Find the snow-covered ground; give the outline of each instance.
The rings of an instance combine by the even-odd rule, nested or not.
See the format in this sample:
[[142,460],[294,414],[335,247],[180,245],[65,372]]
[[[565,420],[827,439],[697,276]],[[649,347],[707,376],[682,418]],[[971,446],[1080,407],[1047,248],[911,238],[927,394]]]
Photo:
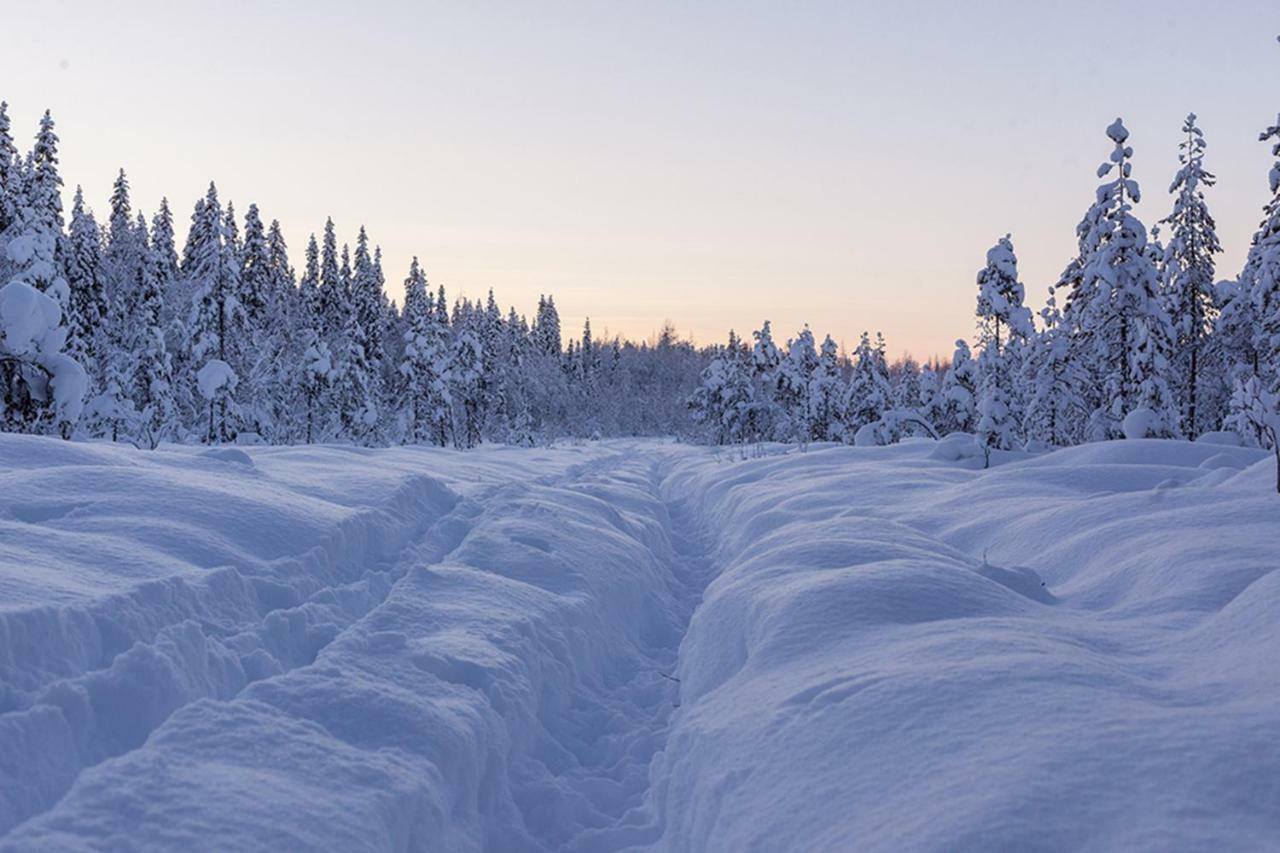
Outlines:
[[664,442],[603,442],[545,450],[286,448],[136,451],[129,448],[0,435],[0,849],[552,850],[1273,849],[1280,834],[1280,505],[1263,453],[1209,443],[1135,441],[1088,445],[1035,457],[1006,455],[985,472],[951,440],[872,448],[769,449],[751,458]]

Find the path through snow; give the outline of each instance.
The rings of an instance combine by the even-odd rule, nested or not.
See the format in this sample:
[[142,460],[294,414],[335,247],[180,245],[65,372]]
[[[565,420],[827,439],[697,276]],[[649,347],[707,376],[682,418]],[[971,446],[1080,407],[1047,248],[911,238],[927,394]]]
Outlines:
[[923,442],[888,448],[820,448],[743,460],[662,442],[610,442],[553,450],[486,449],[466,454],[421,449],[257,448],[233,457],[179,450],[156,453],[0,435],[0,849],[680,850],[1263,847],[1280,834],[1280,761],[1269,747],[1280,733],[1280,590],[1273,546],[1280,534],[1265,458],[1251,450],[1155,441],[1088,446],[978,471]]

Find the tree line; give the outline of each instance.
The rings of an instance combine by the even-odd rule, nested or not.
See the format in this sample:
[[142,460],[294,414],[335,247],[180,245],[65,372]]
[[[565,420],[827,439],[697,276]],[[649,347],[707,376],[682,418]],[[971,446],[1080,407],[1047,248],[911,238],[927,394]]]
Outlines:
[[566,346],[553,296],[542,297],[531,319],[488,300],[447,299],[414,258],[404,280],[403,305],[387,298],[380,250],[360,227],[353,246],[341,244],[332,219],[307,242],[301,273],[292,268],[281,227],[251,204],[241,219],[212,183],[193,208],[181,253],[167,199],[149,219],[133,207],[124,170],[116,177],[105,222],[95,218],[77,187],[68,218],[64,213],[55,122],[46,112],[29,153],[18,154],[4,103],[0,103],[0,282],[0,429],[110,439],[154,447],[162,442],[423,443],[469,448],[485,440],[534,445],[565,436],[676,434],[724,444],[762,441],[888,443],[913,435],[975,434],[983,450],[1066,445],[1126,436],[1186,437],[1232,428],[1250,443],[1276,448],[1280,400],[1280,119],[1260,135],[1277,159],[1269,177],[1270,195],[1243,269],[1233,279],[1216,279],[1219,242],[1205,195],[1216,181],[1205,165],[1206,140],[1193,114],[1183,123],[1170,212],[1149,231],[1132,210],[1140,196],[1127,129],[1119,118],[1105,130],[1111,147],[1092,201],[1076,230],[1077,249],[1036,315],[1027,307],[1011,237],[998,239],[977,276],[976,340],[959,340],[949,363],[887,362],[884,339],[865,334],[847,357],[828,335],[819,345],[808,326],[780,346],[767,322],[747,340],[731,332],[727,344],[699,349],[667,328],[653,343],[593,339],[590,322]]
[[1247,442],[1276,449],[1280,418],[1280,119],[1259,136],[1277,159],[1269,177],[1270,195],[1243,268],[1235,278],[1216,279],[1216,257],[1222,250],[1205,195],[1216,179],[1205,167],[1206,139],[1193,113],[1183,123],[1177,171],[1170,185],[1172,210],[1150,230],[1132,212],[1141,190],[1133,174],[1129,132],[1119,118],[1105,130],[1112,149],[1096,173],[1102,181],[1076,231],[1078,246],[1036,317],[1027,306],[1011,237],[999,238],[977,275],[975,348],[960,339],[949,365],[886,364],[884,342],[864,334],[852,358],[842,358],[830,335],[819,346],[808,327],[779,347],[767,322],[746,341],[731,332],[728,343],[717,349],[691,400],[696,417],[714,442],[729,443],[768,440],[886,444],[910,435],[974,434],[989,460],[990,450],[1061,446],[1122,437],[1196,438],[1208,432],[1233,429]]
[[380,250],[360,227],[353,248],[340,242],[332,219],[307,243],[303,270],[294,271],[280,225],[249,204],[242,219],[213,185],[194,205],[181,253],[177,251],[175,218],[166,199],[150,219],[134,209],[123,169],[115,179],[105,222],[97,220],[77,187],[68,219],[63,211],[57,137],[52,117],[45,113],[30,153],[18,155],[5,105],[0,102],[0,282],[0,406],[0,429],[11,431],[106,438],[153,448],[164,442],[264,442],[281,444],[342,441],[370,445],[413,442],[466,448],[487,440],[533,445],[563,436],[683,434],[690,425],[685,402],[709,356],[665,327],[652,343],[593,339],[589,319],[580,337],[564,343],[554,296],[541,297],[532,318],[499,307],[491,291],[486,302],[447,298],[444,287],[432,287],[416,257],[407,272],[403,305],[388,300]]

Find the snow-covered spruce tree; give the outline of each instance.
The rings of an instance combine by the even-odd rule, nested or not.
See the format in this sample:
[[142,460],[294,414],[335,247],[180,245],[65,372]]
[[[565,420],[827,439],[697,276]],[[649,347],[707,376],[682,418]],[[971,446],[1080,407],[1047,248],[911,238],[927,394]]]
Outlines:
[[751,431],[762,439],[772,440],[777,439],[785,440],[782,422],[786,419],[778,399],[779,389],[779,369],[782,357],[772,337],[770,321],[765,320],[761,329],[753,332],[753,342],[751,350],[751,368],[753,404],[751,414]]
[[55,430],[67,438],[80,414],[86,389],[86,374],[78,362],[64,351],[68,329],[63,318],[71,292],[59,268],[58,247],[63,228],[57,153],[57,140],[51,115],[46,111],[16,197],[14,219],[0,237],[4,258],[13,274],[0,290],[0,428],[7,431],[40,432]]
[[107,306],[104,287],[104,271],[102,265],[102,233],[93,215],[85,206],[82,191],[78,185],[74,199],[67,243],[68,251],[64,265],[69,288],[67,352],[81,364],[90,378],[90,393],[93,393],[93,379],[99,375],[101,358],[99,347],[105,331],[103,327],[107,317]]
[[141,445],[153,449],[161,442],[172,438],[175,430],[172,379],[172,362],[166,344],[163,314],[166,276],[170,275],[172,245],[155,249],[148,238],[145,219],[139,214],[136,230],[146,260],[137,286],[130,323],[133,329],[129,339],[131,345],[129,394],[136,417],[136,437]]
[[454,433],[456,446],[463,449],[475,448],[481,442],[482,405],[483,350],[479,335],[469,315],[462,322],[454,337],[448,368],[448,382],[450,393],[456,406],[455,420],[456,426]]
[[976,437],[984,453],[984,468],[989,467],[991,451],[997,449],[1012,449],[1019,443],[1018,424],[1010,407],[1012,374],[1008,372],[1006,361],[994,336],[986,342],[978,361],[979,387],[978,392]]
[[560,355],[562,347],[560,321],[553,297],[540,297],[534,323],[533,334],[535,344],[540,352],[549,355]]
[[807,399],[808,438],[812,441],[843,441],[845,434],[845,403],[847,392],[843,381],[838,346],[828,334],[823,340],[817,365],[811,378]]
[[302,356],[302,379],[300,385],[305,411],[302,433],[306,444],[311,444],[325,436],[322,418],[324,414],[323,404],[329,388],[337,376],[328,345],[314,329],[306,328]]
[[170,363],[169,397],[172,410],[170,436],[175,442],[188,439],[190,427],[196,422],[198,405],[194,385],[189,378],[195,374],[196,368],[190,365],[191,347],[188,323],[191,301],[187,288],[189,283],[181,272],[176,246],[174,220],[167,198],[162,198],[156,214],[152,217],[150,233],[150,256],[156,285],[163,298],[162,323],[165,347]]
[[1031,311],[1024,306],[1025,288],[1018,278],[1017,261],[1010,235],[1005,235],[986,254],[986,265],[977,275],[978,292],[976,313],[979,323],[980,343],[985,347],[986,341],[993,341],[996,353],[1003,353],[1007,343],[1014,337],[1025,339],[1033,332]]
[[[335,226],[332,219],[328,217],[323,231],[321,256],[316,297],[316,315],[320,334],[332,348],[338,342],[345,324],[345,318],[350,308],[348,296],[339,265]],[[343,345],[338,347],[338,351],[346,349]]]
[[1132,148],[1126,145],[1129,133],[1119,118],[1106,129],[1114,145],[1109,161],[1098,168],[1100,178],[1115,172],[1115,178],[1099,186],[1096,197],[1103,214],[1098,227],[1098,243],[1082,270],[1087,284],[1087,301],[1082,307],[1077,332],[1088,335],[1090,365],[1103,397],[1090,415],[1089,437],[1096,439],[1146,435],[1163,436],[1178,434],[1178,425],[1174,403],[1166,379],[1173,336],[1172,324],[1160,301],[1157,272],[1147,251],[1147,230],[1132,213],[1132,203],[1140,199],[1139,185],[1131,177]]
[[1204,195],[1204,188],[1213,186],[1216,178],[1204,168],[1205,141],[1194,114],[1188,115],[1182,129],[1186,139],[1179,145],[1181,166],[1169,187],[1175,198],[1173,210],[1161,223],[1170,226],[1170,235],[1161,257],[1159,270],[1163,302],[1175,328],[1171,377],[1180,412],[1181,432],[1193,439],[1206,429],[1213,429],[1219,421],[1212,413],[1207,415],[1200,404],[1205,396],[1201,392],[1205,344],[1210,334],[1214,312],[1215,255],[1222,251]]
[[434,356],[429,351],[429,325],[432,319],[425,278],[415,255],[404,285],[405,289],[404,306],[402,314],[405,324],[404,356],[399,368],[401,383],[399,398],[402,408],[401,416],[402,426],[400,432],[405,443],[422,444],[430,440],[431,420],[428,414],[428,397],[434,377]]
[[1000,389],[980,389],[978,404],[980,417],[983,399],[999,394],[1007,428],[1000,438],[1002,450],[1021,442],[1021,424],[1024,408],[1020,384],[1016,380],[1021,374],[1028,341],[1035,331],[1030,310],[1024,306],[1025,288],[1018,278],[1017,261],[1010,235],[1005,235],[987,253],[985,267],[977,274],[978,294],[976,311],[979,327],[979,342],[987,365],[978,365],[982,383],[999,382]]
[[140,234],[134,220],[127,176],[121,168],[112,186],[108,227],[102,254],[102,264],[107,312],[105,321],[100,327],[96,348],[100,354],[93,365],[92,383],[94,390],[85,409],[85,427],[90,434],[109,438],[113,441],[131,439],[138,430],[138,418],[132,394],[134,342],[138,330],[133,320],[139,290],[146,272],[145,226]]
[[1257,323],[1253,345],[1257,360],[1257,373],[1271,391],[1280,391],[1280,116],[1276,124],[1266,129],[1260,136],[1260,141],[1273,142],[1272,153],[1277,159],[1270,172],[1269,181],[1272,197],[1264,209],[1264,219],[1253,237],[1244,269],[1240,277],[1240,288],[1242,293],[1247,291]]
[[1230,405],[1230,413],[1227,424],[1246,439],[1272,451],[1276,460],[1276,490],[1280,493],[1280,392],[1268,391],[1259,377],[1253,376],[1246,379],[1237,381]]
[[20,185],[19,178],[19,163],[17,151],[12,135],[7,103],[0,100],[0,239],[4,233],[16,219]]
[[750,355],[735,333],[731,329],[727,345],[717,349],[702,374],[700,383],[688,400],[695,422],[703,426],[710,440],[716,444],[723,445],[745,442],[752,438],[746,431],[749,423],[748,414],[751,402]]
[[853,357],[853,368],[850,376],[845,404],[845,437],[859,446],[886,444],[893,438],[883,421],[885,414],[892,410],[892,393],[884,354],[883,339],[878,336],[876,344],[872,344],[869,332],[863,331]]
[[242,342],[236,349],[236,362],[232,366],[241,379],[239,390],[240,431],[261,436],[270,433],[270,401],[261,385],[267,378],[260,363],[260,355],[266,346],[267,328],[267,311],[274,283],[271,254],[264,225],[256,204],[251,203],[246,211],[243,241],[238,254],[239,270],[237,300],[243,311]]
[[288,249],[278,221],[273,219],[267,233],[272,274],[272,283],[267,309],[265,344],[257,358],[260,367],[255,382],[268,402],[267,421],[270,431],[266,439],[275,444],[296,442],[301,433],[301,374],[297,368],[303,361],[302,354],[311,325],[310,315],[295,282],[295,273],[289,262]]
[[806,325],[795,338],[788,341],[786,352],[780,361],[777,370],[776,395],[780,412],[780,426],[778,438],[787,441],[796,441],[802,444],[808,439],[808,397],[811,379],[817,367],[818,357],[812,332]]
[[197,373],[187,381],[194,381],[199,395],[207,405],[207,427],[203,439],[210,444],[234,439],[233,394],[240,380],[231,364],[236,360],[236,341],[232,338],[245,328],[244,310],[239,301],[239,264],[215,188],[212,182],[203,203],[193,218],[186,272],[193,285],[192,305],[188,325],[191,335],[191,356],[188,363]]
[[918,396],[919,402],[917,411],[921,418],[935,434],[939,434],[940,426],[944,417],[941,383],[936,369],[933,363],[926,363],[921,369],[918,382]]
[[[365,228],[361,226],[357,240],[352,281],[352,306],[356,321],[353,343],[359,347],[363,355],[366,373],[365,409],[367,428],[364,436],[366,441],[379,439],[377,432],[380,408],[383,402],[383,369],[384,347],[382,333],[385,323],[384,317],[383,284],[379,267],[374,262]],[[370,414],[373,422],[367,421]]]
[[1050,287],[1046,304],[1041,311],[1042,329],[1028,341],[1020,376],[1021,391],[1024,402],[1022,431],[1028,442],[1045,447],[1064,446],[1076,443],[1082,434],[1086,405],[1078,393],[1085,380],[1073,357],[1075,353],[1069,332],[1056,305],[1056,287]]
[[341,333],[329,343],[338,357],[338,376],[334,389],[334,399],[341,421],[342,433],[350,440],[362,443],[376,443],[379,413],[381,365],[371,358],[375,332],[365,325],[369,323],[380,329],[377,282],[368,248],[367,235],[362,226],[359,234],[354,267],[349,263],[347,247],[343,248],[343,263],[340,272],[342,298],[329,307],[339,309],[342,322]]
[[940,391],[942,416],[938,424],[938,432],[945,435],[951,432],[974,432],[976,422],[977,368],[966,342],[961,339],[956,341],[956,347],[949,367],[943,378]]

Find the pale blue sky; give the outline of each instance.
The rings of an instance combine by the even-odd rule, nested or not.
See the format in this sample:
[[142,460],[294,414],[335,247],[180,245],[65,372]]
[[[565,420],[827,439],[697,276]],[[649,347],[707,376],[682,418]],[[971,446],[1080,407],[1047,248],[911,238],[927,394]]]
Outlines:
[[704,342],[772,319],[779,338],[806,322],[852,345],[863,328],[884,330],[893,353],[948,354],[955,337],[972,333],[973,277],[994,239],[1012,230],[1030,300],[1036,306],[1074,248],[1073,228],[1093,196],[1095,167],[1110,150],[1102,129],[1118,114],[1126,119],[1145,198],[1137,211],[1149,223],[1165,214],[1182,118],[1196,110],[1210,142],[1208,165],[1221,179],[1210,198],[1227,251],[1221,273],[1235,272],[1267,196],[1268,150],[1255,139],[1280,111],[1280,4],[1258,0],[1204,5],[1190,2],[502,3],[43,2],[6,2],[0,92],[24,141],[46,105],[58,121],[68,190],[82,182],[93,207],[103,212],[115,169],[126,167],[138,202],[149,213],[166,193],[183,223],[211,177],[242,212],[251,200],[280,221],[299,258],[308,234],[332,214],[345,240],[363,223],[383,248],[391,291],[397,295],[411,254],[419,254],[432,282],[475,296],[494,286],[501,302],[530,312],[540,292],[554,292],[570,332],[590,313],[594,327],[646,338],[666,317]]

